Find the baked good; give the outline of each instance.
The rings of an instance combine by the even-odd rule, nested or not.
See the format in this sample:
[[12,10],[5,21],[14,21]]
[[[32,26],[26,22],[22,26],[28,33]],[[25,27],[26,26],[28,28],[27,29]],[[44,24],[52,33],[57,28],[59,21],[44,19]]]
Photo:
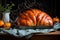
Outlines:
[[20,26],[41,26],[39,25],[44,26],[52,26],[53,25],[53,21],[51,17],[46,13],[38,9],[30,9],[32,10],[27,10],[22,13],[20,13],[16,20],[17,24]]

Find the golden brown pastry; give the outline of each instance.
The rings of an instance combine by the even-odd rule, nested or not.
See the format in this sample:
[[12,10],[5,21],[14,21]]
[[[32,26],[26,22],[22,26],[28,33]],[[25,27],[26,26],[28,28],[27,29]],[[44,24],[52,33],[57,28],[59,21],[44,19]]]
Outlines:
[[25,26],[37,26],[38,24],[38,26],[42,25],[43,26],[52,26],[53,24],[52,18],[50,16],[44,12],[40,10],[36,9],[30,9],[32,10],[27,10],[22,13],[20,13],[19,17],[17,17],[16,21],[20,27],[20,25]]
[[54,17],[53,20],[54,25],[57,21],[58,23],[60,19],[58,17]]

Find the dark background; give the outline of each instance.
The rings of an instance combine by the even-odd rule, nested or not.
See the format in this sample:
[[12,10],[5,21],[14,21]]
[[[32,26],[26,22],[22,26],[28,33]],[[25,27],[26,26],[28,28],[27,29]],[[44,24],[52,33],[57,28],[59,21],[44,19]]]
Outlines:
[[[49,14],[51,17],[55,17],[56,16],[60,18],[59,13],[56,12],[56,0],[37,0],[36,3],[38,3],[41,4],[41,6],[38,6],[38,5],[35,6],[35,5],[32,8],[37,8],[42,10],[48,13],[47,14]],[[14,13],[14,12],[12,14],[10,14],[11,16],[12,20],[14,17],[17,17],[19,13],[19,11],[21,11],[23,9],[24,10],[24,7],[23,8],[21,7],[20,10],[17,10],[18,9],[18,4],[20,4],[24,2],[24,0],[0,0],[0,3],[5,6],[5,7],[6,3],[9,3],[10,4],[10,2],[13,2],[15,5],[14,7],[12,7],[12,12],[13,10],[17,10],[16,12]],[[35,39],[35,40],[40,40],[41,39],[41,40],[54,40],[55,39],[55,40],[58,40],[60,38],[60,35],[58,36],[58,35],[55,35],[55,36],[54,35],[35,35],[30,38],[30,40],[34,40]],[[0,35],[0,40],[7,40],[8,39],[8,40],[28,40],[26,38],[17,38],[11,35]],[[29,0],[32,1],[32,0]],[[15,13],[17,13],[15,14]],[[12,17],[12,16],[14,16]],[[27,4],[28,4],[28,3]],[[22,6],[22,5],[21,5]]]
[[[58,13],[56,13],[56,0],[35,0],[36,1],[36,4],[33,5],[31,8],[37,8],[37,9],[41,9],[42,11],[44,11],[48,14],[53,18],[53,17],[56,17],[56,16],[60,18],[59,14]],[[15,19],[13,19],[15,17],[16,18],[21,10],[23,11],[23,10],[25,10],[24,6],[25,7],[24,4],[22,5],[22,3],[24,3],[25,2],[25,0],[1,0],[2,2],[1,2],[4,7],[6,4],[10,4],[11,2],[14,3],[15,5],[14,7],[12,7],[12,12],[14,10],[16,11],[9,15],[11,15],[11,19],[15,20]],[[32,2],[34,2],[34,0],[29,0],[31,4]],[[28,0],[26,0],[27,1],[27,5],[29,3]],[[18,5],[21,5],[19,6],[20,8],[18,8]],[[26,8],[26,9],[29,9],[29,8]],[[13,17],[13,18],[12,17]]]

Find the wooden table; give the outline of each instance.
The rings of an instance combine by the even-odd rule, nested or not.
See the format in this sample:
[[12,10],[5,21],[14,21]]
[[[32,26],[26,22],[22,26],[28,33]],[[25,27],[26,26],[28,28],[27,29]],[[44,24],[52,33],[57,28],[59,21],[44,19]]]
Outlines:
[[60,39],[60,31],[55,31],[57,32],[53,32],[46,34],[41,34],[37,33],[39,34],[34,34],[31,38],[27,39],[24,37],[20,38],[19,36],[19,38],[11,35],[5,34],[7,35],[0,35],[0,40],[55,40],[53,39],[58,40],[59,37]]

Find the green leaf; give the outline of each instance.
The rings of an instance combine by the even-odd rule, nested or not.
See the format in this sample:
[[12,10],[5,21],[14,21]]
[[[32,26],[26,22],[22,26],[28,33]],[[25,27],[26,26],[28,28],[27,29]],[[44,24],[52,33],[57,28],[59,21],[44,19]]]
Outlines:
[[5,6],[5,12],[7,12],[11,10],[12,6],[14,6],[13,2],[10,6],[10,4],[7,4],[6,8]]
[[0,4],[0,11],[4,11],[4,7]]
[[10,4],[7,4],[5,8],[0,4],[0,11],[9,12],[10,12],[10,11],[12,7],[13,6],[14,6],[13,2],[10,6]]

